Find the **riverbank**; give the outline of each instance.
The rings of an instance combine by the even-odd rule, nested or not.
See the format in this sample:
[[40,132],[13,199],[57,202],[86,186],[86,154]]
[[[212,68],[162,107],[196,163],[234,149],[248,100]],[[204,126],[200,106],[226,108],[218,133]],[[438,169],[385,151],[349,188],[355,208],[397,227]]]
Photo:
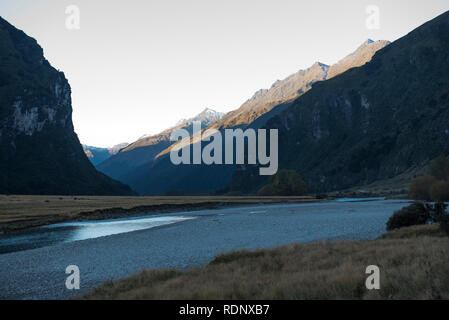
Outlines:
[[164,213],[210,209],[214,209],[235,206],[242,206],[254,204],[293,203],[306,203],[320,200],[313,197],[218,197],[208,196],[190,197],[118,197],[96,196],[39,196],[17,195],[0,195],[0,231],[5,233],[40,226],[65,222],[97,220],[122,218]]
[[[85,299],[262,299],[433,299],[449,299],[449,238],[440,232],[437,225],[406,228],[387,233],[374,241],[353,241],[319,242],[307,244],[296,244],[270,249],[251,251],[235,251],[218,256],[207,265],[185,271],[172,269],[146,270],[125,279],[106,283],[84,296]],[[377,265],[380,269],[380,290],[367,290],[365,284],[367,276],[365,270],[368,265]]]

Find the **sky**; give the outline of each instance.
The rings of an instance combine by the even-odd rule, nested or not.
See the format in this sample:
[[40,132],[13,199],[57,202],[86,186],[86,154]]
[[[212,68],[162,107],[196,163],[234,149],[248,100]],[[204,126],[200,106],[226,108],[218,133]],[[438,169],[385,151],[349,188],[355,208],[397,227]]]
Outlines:
[[312,65],[316,60],[330,65],[353,51],[367,39],[393,41],[449,9],[448,0],[271,0],[69,0],[0,0],[0,15],[33,38],[43,47],[45,56],[54,67],[64,72],[72,88],[73,122],[81,143],[105,148],[125,141],[131,143],[144,134],[155,134],[175,124],[179,119],[192,117],[207,107],[223,112],[237,109],[259,89],[270,87],[273,82]]

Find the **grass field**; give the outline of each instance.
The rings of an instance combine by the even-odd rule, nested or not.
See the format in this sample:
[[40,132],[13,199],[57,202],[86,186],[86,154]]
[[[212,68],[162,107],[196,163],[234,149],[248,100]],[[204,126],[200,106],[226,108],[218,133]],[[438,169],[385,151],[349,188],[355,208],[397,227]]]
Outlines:
[[74,220],[94,220],[115,218],[153,213],[170,212],[180,210],[192,210],[230,205],[242,205],[262,203],[297,202],[317,201],[311,197],[210,197],[206,196],[194,197],[116,197],[94,196],[38,196],[16,195],[0,195],[0,230],[5,232],[29,227]]
[[[307,244],[296,244],[267,250],[230,252],[216,257],[210,264],[185,271],[168,269],[162,270],[147,270],[126,279],[106,283],[85,296],[84,299],[449,299],[449,238],[440,233],[437,225],[406,228],[388,233],[376,240],[366,241],[319,242]],[[380,290],[366,290],[365,283],[367,276],[365,272],[368,265],[377,265],[380,269]]]

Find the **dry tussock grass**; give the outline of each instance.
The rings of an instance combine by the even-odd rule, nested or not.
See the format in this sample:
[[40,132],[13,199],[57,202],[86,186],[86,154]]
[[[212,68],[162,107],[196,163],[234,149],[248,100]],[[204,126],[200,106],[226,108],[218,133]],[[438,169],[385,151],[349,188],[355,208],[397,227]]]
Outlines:
[[[449,299],[449,238],[441,236],[435,226],[420,226],[391,232],[380,239],[368,241],[319,242],[307,244],[297,244],[266,250],[233,252],[219,256],[208,265],[184,271],[172,270],[147,270],[126,279],[107,283],[87,294],[84,298],[89,299]],[[365,286],[366,277],[365,270],[368,265],[378,265],[381,271],[381,290],[368,291]]]
[[52,223],[82,219],[99,219],[119,217],[155,212],[167,212],[175,210],[183,210],[207,208],[217,205],[270,203],[289,202],[300,202],[317,201],[311,197],[233,197],[229,196],[165,197],[132,197],[110,196],[48,196],[26,195],[0,195],[0,231],[12,230]]

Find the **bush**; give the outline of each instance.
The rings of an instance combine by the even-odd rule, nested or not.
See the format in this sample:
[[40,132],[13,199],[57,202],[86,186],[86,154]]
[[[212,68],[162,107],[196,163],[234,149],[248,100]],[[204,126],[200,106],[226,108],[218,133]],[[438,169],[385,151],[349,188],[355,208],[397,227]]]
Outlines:
[[412,205],[405,207],[400,210],[395,212],[390,218],[387,223],[387,230],[390,231],[394,229],[399,229],[399,228],[425,224],[431,219],[430,213],[428,209],[424,204],[418,203],[413,203]]
[[433,186],[438,180],[434,177],[430,175],[425,175],[414,180],[411,184],[409,194],[412,199],[417,200],[421,200],[430,201],[432,200],[431,191],[431,190]]
[[431,193],[430,193],[432,202],[433,201],[449,201],[449,183],[445,181],[438,181],[432,185],[431,189]]
[[443,202],[438,202],[433,205],[429,204],[415,203],[396,212],[390,218],[387,223],[387,230],[390,231],[396,229],[417,225],[422,225],[428,223],[439,223],[441,232],[442,230],[447,235],[449,235],[449,214],[447,210],[448,205]]
[[426,204],[426,208],[429,213],[430,213],[430,217],[433,223],[434,222],[439,222],[447,214],[446,210],[448,206],[443,202],[438,202],[433,205],[429,204]]

